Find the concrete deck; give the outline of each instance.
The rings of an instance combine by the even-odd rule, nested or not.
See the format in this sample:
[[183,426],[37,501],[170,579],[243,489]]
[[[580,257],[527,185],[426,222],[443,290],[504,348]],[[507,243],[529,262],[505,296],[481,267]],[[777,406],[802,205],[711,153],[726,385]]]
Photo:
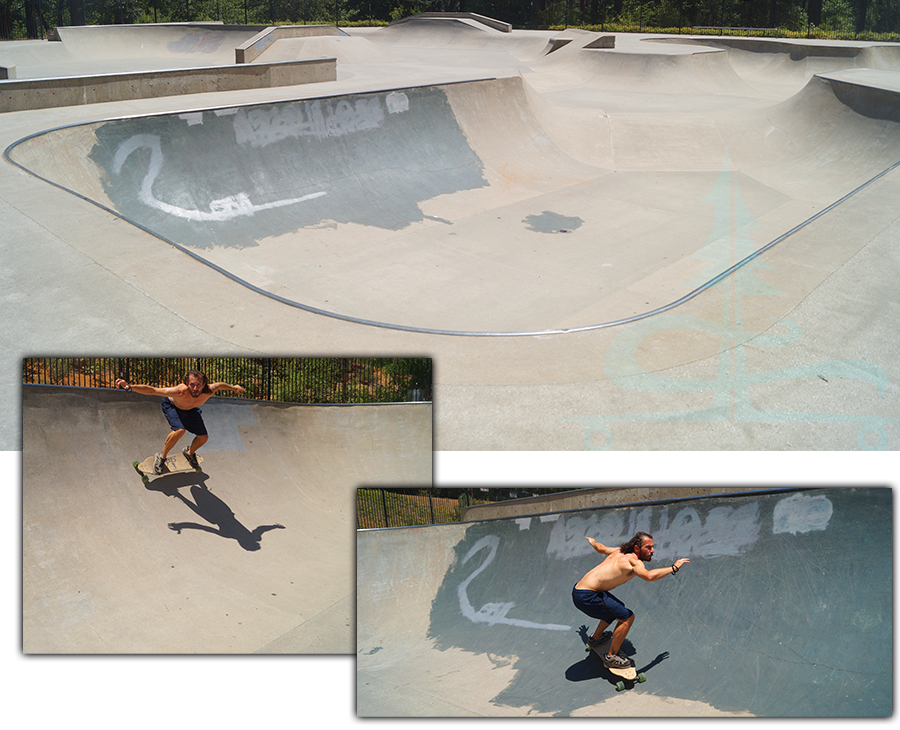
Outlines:
[[[276,89],[198,94],[2,114],[0,142],[12,163],[0,165],[5,353],[0,376],[15,383],[21,356],[174,351],[426,355],[436,358],[436,450],[578,449],[809,450],[896,449],[900,442],[897,256],[900,142],[899,49],[875,44],[728,41],[617,35],[615,49],[598,48],[600,35],[577,31],[505,33],[471,21],[423,20],[341,36],[276,40],[259,61],[328,55],[337,58],[337,81]],[[28,54],[45,74],[66,73],[66,63],[43,55],[53,44],[0,44],[0,66]],[[15,402],[3,412],[2,444],[16,449],[19,439]],[[95,69],[118,61],[92,58]]]
[[342,654],[354,652],[355,567],[353,557],[356,489],[362,485],[430,485],[432,472],[431,404],[390,404],[315,406],[282,404],[215,397],[202,407],[211,438],[203,449],[202,473],[164,475],[145,484],[131,465],[158,451],[168,430],[156,398],[108,390],[25,385],[23,399],[22,512],[22,650],[27,654]]
[[[891,544],[893,509],[892,490],[839,488],[706,497],[694,500],[573,511],[423,528],[360,531],[358,535],[357,715],[364,717],[735,717],[890,717],[893,711],[892,556],[888,547],[862,572],[849,546],[877,534]],[[653,534],[657,553],[648,568],[669,566],[681,557],[691,559],[677,574],[649,583],[636,578],[615,590],[615,595],[635,612],[635,621],[622,648],[648,680],[620,694],[596,655],[585,653],[585,641],[598,624],[574,607],[571,593],[576,582],[603,559],[585,541],[587,535],[609,546],[626,542],[638,529]]]

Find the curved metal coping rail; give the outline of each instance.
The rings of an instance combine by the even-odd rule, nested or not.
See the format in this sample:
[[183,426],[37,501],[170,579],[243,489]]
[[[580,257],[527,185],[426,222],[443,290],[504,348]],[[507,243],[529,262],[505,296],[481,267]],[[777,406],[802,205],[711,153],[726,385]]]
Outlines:
[[[629,324],[669,311],[693,299],[761,255],[835,209],[851,198],[900,166],[898,161],[806,220],[768,243],[682,297],[660,307],[628,317],[595,324],[566,328],[524,331],[474,331],[454,330],[420,327],[384,322],[346,315],[311,306],[267,291],[226,270],[185,247],[124,216],[120,213],[78,192],[45,178],[11,159],[10,151],[27,140],[58,129],[93,124],[99,120],[56,127],[29,135],[9,145],[4,151],[4,157],[8,162],[29,174],[90,203],[166,243],[235,282],[263,296],[294,308],[343,321],[386,329],[423,334],[466,337],[525,337],[559,335],[603,329]],[[468,81],[450,82],[441,85],[489,80],[485,79],[473,79]],[[148,116],[159,116],[177,113],[170,111]],[[340,95],[323,95],[323,99]],[[125,119],[132,117],[120,117],[106,120]],[[233,106],[251,106],[255,104],[241,104]],[[265,103],[280,103],[278,100]],[[376,93],[363,91],[355,93]]]

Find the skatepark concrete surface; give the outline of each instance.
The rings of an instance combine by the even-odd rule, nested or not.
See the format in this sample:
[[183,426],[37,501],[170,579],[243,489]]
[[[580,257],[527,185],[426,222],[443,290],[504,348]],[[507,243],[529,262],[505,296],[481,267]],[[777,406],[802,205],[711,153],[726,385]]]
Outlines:
[[[435,358],[436,450],[895,450],[900,444],[898,313],[897,197],[900,192],[900,48],[885,44],[500,30],[468,18],[418,18],[381,28],[341,29],[342,35],[275,40],[257,59],[260,63],[322,56],[337,58],[337,81],[296,86],[122,101],[0,114],[0,197],[6,377],[13,377],[22,356],[186,351],[216,354],[378,354]],[[117,39],[100,57],[89,43],[63,53],[58,42],[0,43],[0,62],[43,75],[65,75],[76,57],[100,74],[124,64],[152,69],[185,65],[186,48],[168,35],[139,52]],[[16,405],[9,403],[3,419],[6,448],[18,445]],[[95,29],[115,40],[121,29]],[[129,33],[164,32],[149,25]]]
[[110,390],[24,385],[22,479],[22,648],[25,654],[349,654],[355,648],[353,539],[356,489],[362,485],[430,485],[432,465],[430,403],[312,406],[215,397],[201,408],[211,438],[202,449],[202,473],[170,474],[144,483],[131,464],[159,451],[169,429],[159,406],[160,399]]
[[[357,714],[362,717],[613,717],[891,717],[893,708],[892,613],[892,489],[837,488],[800,490],[775,489],[678,501],[666,501],[438,526],[357,532]],[[614,594],[635,612],[635,621],[621,649],[648,680],[618,694],[614,678],[584,643],[598,624],[572,605],[572,587],[602,559],[585,540],[587,536],[612,547],[628,540],[639,530],[652,533],[657,551],[647,568],[667,567],[682,557],[691,559],[678,572],[651,583],[636,578],[615,589]],[[886,546],[861,571],[856,546],[873,540]]]

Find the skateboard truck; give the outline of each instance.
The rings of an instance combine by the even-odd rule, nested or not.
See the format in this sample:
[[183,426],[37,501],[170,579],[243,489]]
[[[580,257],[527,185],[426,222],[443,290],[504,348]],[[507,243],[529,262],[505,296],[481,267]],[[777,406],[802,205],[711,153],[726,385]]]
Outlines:
[[588,643],[584,644],[587,652],[594,651],[598,656],[606,669],[612,674],[621,678],[615,685],[617,693],[636,683],[643,683],[647,681],[647,676],[643,673],[638,673],[634,665],[632,664],[626,667],[609,666],[603,659],[606,654],[612,637],[605,634],[603,638],[599,644],[592,646]]

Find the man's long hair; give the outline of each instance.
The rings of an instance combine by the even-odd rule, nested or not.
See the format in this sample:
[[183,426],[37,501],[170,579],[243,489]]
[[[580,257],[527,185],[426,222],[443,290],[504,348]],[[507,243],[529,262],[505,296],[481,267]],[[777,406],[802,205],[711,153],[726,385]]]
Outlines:
[[633,553],[638,546],[641,546],[646,538],[652,538],[651,534],[644,532],[637,532],[629,541],[620,545],[620,549],[624,554]]
[[209,387],[208,378],[206,374],[198,370],[191,370],[185,374],[182,382],[186,385],[188,384],[191,377],[196,376],[200,378],[203,384],[202,393],[206,393],[211,392]]

